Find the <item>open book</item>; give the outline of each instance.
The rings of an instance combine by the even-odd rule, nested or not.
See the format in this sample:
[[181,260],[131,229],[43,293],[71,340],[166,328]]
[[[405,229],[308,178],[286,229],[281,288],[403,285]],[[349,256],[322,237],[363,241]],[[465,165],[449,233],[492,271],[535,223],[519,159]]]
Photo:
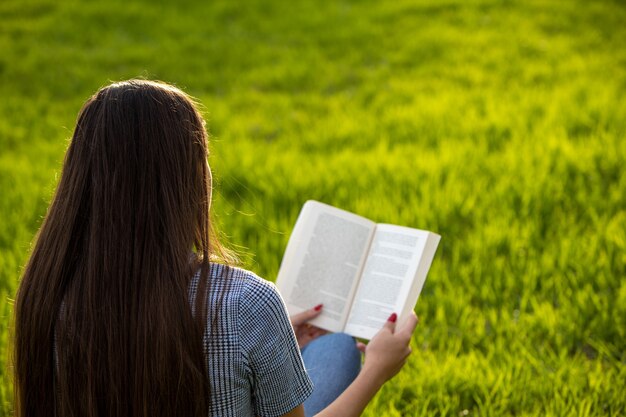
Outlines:
[[400,325],[416,304],[440,239],[439,235],[427,231],[387,224],[378,224],[355,214],[315,201],[307,201],[299,216],[287,246],[278,275],[276,283],[285,300],[290,314],[296,314],[320,303],[324,304],[323,313],[310,323],[316,326],[334,332],[344,332],[360,338],[371,339],[393,312],[397,312]]

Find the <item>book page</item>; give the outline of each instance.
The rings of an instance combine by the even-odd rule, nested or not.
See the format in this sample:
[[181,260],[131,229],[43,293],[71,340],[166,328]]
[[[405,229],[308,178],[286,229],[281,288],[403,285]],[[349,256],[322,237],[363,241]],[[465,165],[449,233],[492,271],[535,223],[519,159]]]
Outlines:
[[276,283],[284,297],[290,314],[294,314],[313,307],[320,303],[324,304],[323,314],[309,323],[334,332],[343,330],[350,308],[350,303],[356,290],[358,278],[360,274],[375,226],[373,222],[351,213],[318,202],[309,201],[304,206],[289,241]]
[[[354,336],[370,339],[383,325],[390,315],[394,312],[400,315],[399,324],[403,319],[401,313],[406,315],[408,311],[405,306],[414,283],[415,278],[429,235],[438,236],[429,232],[395,225],[379,224],[376,229],[362,275],[345,330],[348,333]],[[429,271],[430,262],[425,271]]]

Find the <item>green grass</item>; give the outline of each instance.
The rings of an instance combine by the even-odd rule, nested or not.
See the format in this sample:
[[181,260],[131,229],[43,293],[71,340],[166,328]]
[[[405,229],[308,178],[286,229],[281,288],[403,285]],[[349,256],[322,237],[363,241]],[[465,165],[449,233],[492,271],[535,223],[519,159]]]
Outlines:
[[[80,104],[107,81],[142,76],[173,82],[201,100],[212,134],[210,161],[217,179],[214,211],[229,241],[240,247],[245,266],[273,281],[296,214],[306,199],[318,199],[379,221],[438,231],[443,239],[416,310],[422,321],[413,339],[414,353],[403,372],[387,384],[367,409],[368,416],[475,415],[626,415],[626,88],[626,4],[618,1],[418,1],[290,2],[259,0],[239,7],[228,1],[183,1],[177,6],[164,1],[90,3],[70,1],[3,0],[0,4],[0,230],[0,349],[8,359],[10,305],[29,247],[48,205]],[[0,369],[0,414],[9,414],[12,405],[9,362]]]

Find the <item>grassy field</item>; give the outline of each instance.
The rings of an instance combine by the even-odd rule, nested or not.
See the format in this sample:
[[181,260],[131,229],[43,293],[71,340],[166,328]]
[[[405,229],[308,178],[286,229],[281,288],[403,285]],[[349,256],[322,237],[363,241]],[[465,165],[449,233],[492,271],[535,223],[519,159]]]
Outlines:
[[619,1],[404,0],[339,2],[260,0],[240,6],[228,1],[87,2],[40,0],[1,0],[0,7],[0,347],[0,414],[10,415],[12,399],[7,347],[10,339],[11,302],[31,242],[46,210],[81,102],[106,82],[140,76],[171,81],[202,101],[212,136],[210,161],[218,184],[214,207],[223,232],[242,255],[244,266],[273,281],[299,208],[307,198],[323,201],[380,221],[437,231],[443,239],[416,310],[422,321],[413,341],[414,353],[404,371],[384,387],[365,412],[367,416],[552,415],[626,415],[626,99],[626,4]]

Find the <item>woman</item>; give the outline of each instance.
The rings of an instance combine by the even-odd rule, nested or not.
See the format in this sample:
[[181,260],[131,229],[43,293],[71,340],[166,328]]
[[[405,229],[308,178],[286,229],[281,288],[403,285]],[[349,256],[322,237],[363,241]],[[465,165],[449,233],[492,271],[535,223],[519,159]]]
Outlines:
[[[273,285],[244,270],[226,266],[231,258],[220,246],[209,218],[211,195],[211,174],[207,162],[207,139],[204,122],[190,98],[175,87],[151,81],[135,80],[108,85],[88,100],[81,111],[65,159],[62,175],[21,281],[16,300],[15,353],[16,416],[118,416],[303,415],[303,403],[315,389],[304,368],[298,344],[313,351],[313,359],[344,336],[322,336],[318,329],[306,329],[306,321],[320,312],[322,306],[293,318],[297,340],[281,299]],[[410,351],[408,343],[417,321],[414,315],[396,332],[393,317],[364,350],[366,355],[362,371],[341,380],[348,388],[316,399],[314,407],[331,402],[319,415],[358,415],[381,385],[400,369]],[[319,387],[328,385],[321,379]]]

